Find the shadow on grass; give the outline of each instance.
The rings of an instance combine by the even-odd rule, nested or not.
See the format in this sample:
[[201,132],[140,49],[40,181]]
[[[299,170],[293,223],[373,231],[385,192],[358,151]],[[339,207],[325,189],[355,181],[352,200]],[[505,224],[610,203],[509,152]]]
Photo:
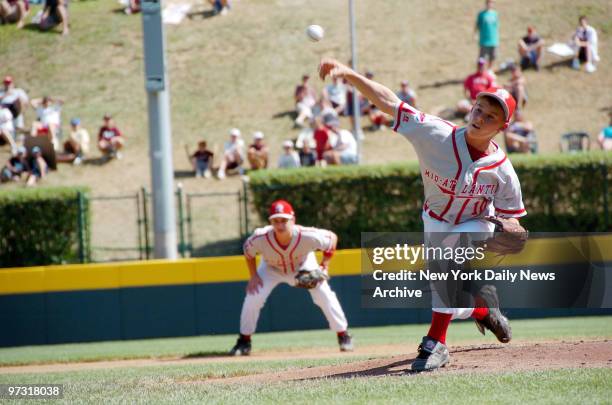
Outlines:
[[288,110],[286,111],[280,112],[273,115],[272,118],[274,119],[278,119],[286,117],[290,117],[293,122],[297,117],[297,114],[295,110]]
[[428,84],[419,85],[418,88],[419,90],[433,88],[438,88],[452,85],[456,85],[463,84],[464,80],[458,79],[450,79],[448,80],[438,81]]
[[[61,31],[55,29],[55,27],[47,30],[41,30],[39,25],[34,23],[29,23],[24,25],[23,29],[26,30],[38,32],[42,34],[51,35],[61,35]],[[61,23],[60,25],[57,26],[61,26]]]
[[227,351],[201,351],[199,352],[193,352],[181,357],[181,359],[207,358],[211,358],[228,357],[230,356]]
[[83,160],[83,165],[101,166],[105,165],[111,161],[112,160],[107,157],[99,157],[97,158],[90,158]]
[[191,170],[175,170],[174,173],[174,177],[178,179],[179,178],[191,178],[195,177],[195,172]]
[[197,17],[200,17],[200,19],[207,19],[216,16],[216,14],[214,10],[208,9],[201,9],[187,13],[187,17],[191,20],[192,20]]

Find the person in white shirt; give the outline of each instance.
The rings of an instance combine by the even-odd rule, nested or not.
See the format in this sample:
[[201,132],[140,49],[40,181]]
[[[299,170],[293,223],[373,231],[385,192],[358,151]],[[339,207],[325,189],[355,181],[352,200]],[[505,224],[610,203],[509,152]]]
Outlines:
[[279,158],[278,168],[293,168],[300,167],[300,159],[298,153],[294,150],[294,146],[292,140],[287,140],[283,142],[283,152]]
[[56,155],[59,162],[71,162],[75,165],[80,165],[85,155],[89,152],[90,136],[87,130],[81,126],[81,122],[79,118],[73,118],[70,123],[71,127],[68,139],[64,143],[64,153]]
[[9,109],[2,106],[0,106],[0,141],[2,141],[9,144],[11,148],[11,152],[15,153],[17,149],[14,139],[14,135],[13,116]]
[[576,55],[572,63],[572,67],[575,69],[580,69],[581,63],[585,63],[585,69],[588,73],[592,73],[596,71],[595,63],[600,60],[598,53],[598,43],[597,32],[593,27],[589,25],[586,16],[581,16],[579,19],[579,25],[574,34],[573,39],[576,49]]
[[324,88],[323,93],[323,97],[330,102],[334,110],[340,115],[345,109],[347,98],[347,89],[345,85],[341,79],[333,79],[332,83]]
[[324,116],[323,119],[325,125],[330,132],[331,133],[336,135],[331,143],[333,149],[325,153],[325,158],[328,164],[344,164],[356,164],[358,160],[357,155],[357,143],[352,133],[347,130],[339,128],[339,122],[337,118],[332,116]]
[[23,112],[27,107],[29,103],[29,99],[27,94],[23,89],[15,87],[13,79],[11,76],[6,76],[3,80],[4,87],[0,92],[0,104],[9,109],[13,115],[13,124],[16,130],[20,130],[24,128],[24,121]]
[[245,159],[244,142],[241,138],[241,134],[240,129],[234,128],[230,130],[230,140],[224,143],[224,154],[217,175],[219,179],[224,179],[226,176],[226,170],[238,169],[242,175],[242,165]]
[[42,99],[35,99],[31,100],[32,107],[36,109],[37,121],[32,125],[31,136],[48,135],[49,139],[53,145],[54,149],[58,150],[59,146],[58,135],[61,128],[61,112],[64,101],[58,98],[53,98],[45,95]]

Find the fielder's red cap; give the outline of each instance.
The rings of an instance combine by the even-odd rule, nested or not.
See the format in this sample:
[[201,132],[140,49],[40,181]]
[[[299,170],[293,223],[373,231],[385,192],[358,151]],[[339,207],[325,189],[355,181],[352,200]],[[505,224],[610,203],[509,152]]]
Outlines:
[[516,102],[513,96],[505,89],[497,87],[492,87],[482,92],[477,95],[477,99],[483,96],[491,97],[497,100],[503,108],[505,116],[505,121],[506,123],[510,122],[515,110],[516,106]]
[[294,216],[294,211],[290,203],[284,200],[275,200],[271,205],[269,211],[269,219],[277,218],[281,218],[292,219]]
[[13,78],[9,75],[8,75],[4,77],[3,82],[5,84],[9,84],[13,82]]

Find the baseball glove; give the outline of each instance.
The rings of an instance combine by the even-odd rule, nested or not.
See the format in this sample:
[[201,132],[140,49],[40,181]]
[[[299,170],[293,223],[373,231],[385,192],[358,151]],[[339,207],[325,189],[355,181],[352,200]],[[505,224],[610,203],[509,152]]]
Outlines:
[[486,219],[496,225],[494,235],[483,242],[482,246],[488,251],[494,252],[500,255],[513,254],[520,253],[523,249],[528,238],[528,231],[514,221],[498,217],[487,217]]
[[296,281],[296,287],[308,289],[316,288],[319,283],[329,279],[327,272],[323,268],[319,268],[314,270],[300,270],[295,277]]

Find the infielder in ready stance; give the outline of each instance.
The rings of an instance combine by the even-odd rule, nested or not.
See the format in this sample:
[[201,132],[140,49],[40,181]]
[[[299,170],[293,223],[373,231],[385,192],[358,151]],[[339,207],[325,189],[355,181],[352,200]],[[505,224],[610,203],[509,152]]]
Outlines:
[[[353,351],[352,339],[347,330],[348,324],[345,315],[336,295],[331,289],[326,279],[328,265],[336,249],[337,237],[332,231],[296,225],[294,211],[291,205],[283,200],[277,200],[270,205],[269,216],[270,225],[257,229],[245,242],[243,248],[250,276],[246,289],[246,294],[240,317],[240,335],[235,346],[230,350],[230,355],[249,355],[251,350],[251,336],[255,331],[260,312],[272,290],[280,283],[307,288],[315,304],[321,308],[332,330],[336,332],[341,351]],[[316,261],[315,250],[323,251],[323,258],[320,264]],[[260,266],[256,268],[256,256],[259,252],[261,256]],[[308,280],[305,285],[302,276]]]
[[[471,111],[467,126],[459,128],[453,124],[434,116],[423,113],[401,101],[390,89],[361,75],[334,59],[322,59],[319,68],[320,77],[324,80],[327,76],[344,78],[382,111],[394,117],[395,121],[393,129],[411,142],[417,152],[425,191],[425,198],[422,215],[425,235],[437,232],[473,232],[488,233],[499,229],[487,218],[496,217],[505,229],[509,228],[524,231],[516,219],[526,214],[517,176],[509,160],[493,138],[508,126],[517,103],[506,90],[493,88],[479,94]],[[412,371],[432,370],[446,365],[449,360],[449,353],[445,341],[447,329],[451,320],[473,318],[482,334],[485,328],[493,332],[500,342],[507,343],[511,338],[511,331],[507,318],[501,314],[495,287],[480,292],[485,306],[477,308],[438,308],[436,304],[441,304],[434,293],[432,321],[427,336],[423,337],[418,356],[412,364]]]

